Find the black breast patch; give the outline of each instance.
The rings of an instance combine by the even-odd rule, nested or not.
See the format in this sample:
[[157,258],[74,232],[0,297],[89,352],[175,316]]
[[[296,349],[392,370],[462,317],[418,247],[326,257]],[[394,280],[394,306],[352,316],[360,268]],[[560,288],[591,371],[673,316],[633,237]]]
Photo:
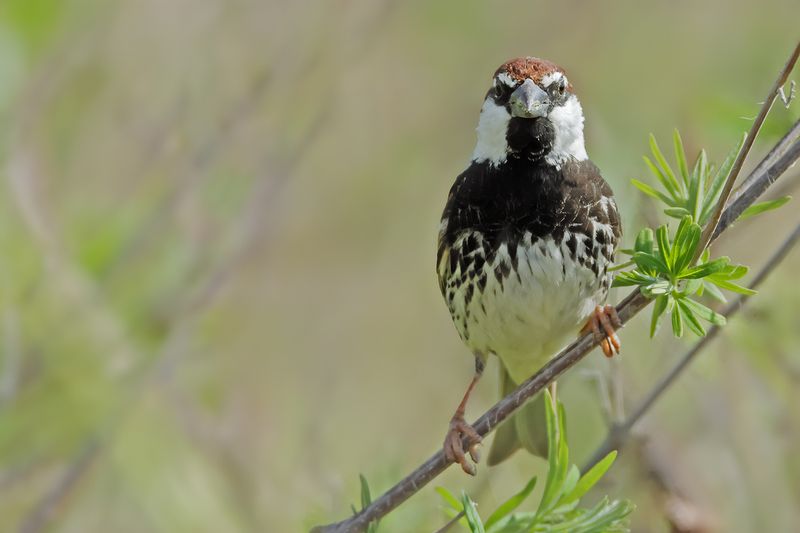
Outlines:
[[[475,261],[494,263],[494,258],[500,246],[506,244],[513,264],[503,266],[501,270],[516,269],[516,249],[526,232],[530,232],[532,242],[549,237],[560,243],[566,230],[572,234],[566,243],[573,255],[579,248],[578,236],[585,235],[591,243],[587,254],[594,257],[600,252],[610,260],[621,234],[620,221],[611,189],[601,176],[596,166],[589,161],[569,161],[557,169],[541,160],[534,162],[524,157],[509,157],[503,164],[493,167],[487,162],[473,163],[457,178],[451,190],[442,217],[443,222],[439,237],[437,260],[442,293],[446,288],[449,279],[459,266],[460,273],[479,276],[482,268],[476,268]],[[446,256],[446,265],[441,264]]]

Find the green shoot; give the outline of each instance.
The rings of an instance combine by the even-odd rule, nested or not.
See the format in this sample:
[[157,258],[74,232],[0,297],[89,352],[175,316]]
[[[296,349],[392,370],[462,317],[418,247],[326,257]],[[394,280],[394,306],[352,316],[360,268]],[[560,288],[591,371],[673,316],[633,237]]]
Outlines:
[[[686,328],[700,336],[706,335],[705,323],[720,326],[725,325],[725,318],[697,300],[705,294],[719,301],[726,301],[721,289],[748,295],[754,292],[733,282],[747,274],[747,267],[731,264],[729,258],[723,257],[711,260],[707,249],[694,261],[702,232],[701,227],[706,224],[712,215],[732,166],[744,142],[744,136],[729,153],[718,169],[708,162],[705,151],[701,151],[690,171],[680,135],[676,130],[673,136],[673,148],[678,171],[673,170],[658,146],[654,136],[650,135],[650,147],[654,159],[644,158],[646,164],[661,186],[663,191],[638,180],[632,180],[633,185],[646,194],[666,204],[665,215],[681,220],[673,235],[668,225],[662,225],[654,232],[648,227],[638,233],[633,250],[622,250],[632,258],[612,270],[634,268],[618,273],[612,286],[637,286],[644,296],[655,300],[650,325],[650,336],[655,335],[665,314],[670,314],[673,334],[680,338]],[[742,219],[775,209],[789,201],[789,196],[751,206],[742,215]]]
[[[654,161],[644,155],[645,164],[663,188],[662,190],[636,179],[631,180],[632,184],[645,194],[658,200],[666,205],[664,213],[672,218],[681,219],[690,214],[694,221],[702,227],[707,223],[713,212],[732,166],[745,141],[744,135],[733,149],[729,152],[721,165],[717,169],[709,162],[705,151],[701,149],[690,171],[688,166],[684,146],[679,133],[676,129],[673,134],[673,144],[674,156],[678,166],[678,173],[674,170],[667,161],[654,136],[650,134],[650,147]],[[785,197],[778,200],[758,203],[750,207],[748,216],[778,208],[791,198]]]
[[[362,510],[367,508],[372,502],[370,490],[367,480],[363,474],[359,474],[360,484],[360,501]],[[366,530],[367,533],[377,533],[379,521],[373,521],[375,522],[370,522]],[[354,515],[358,513],[358,510],[351,503],[351,509]]]
[[533,491],[538,478],[532,478],[522,490],[505,501],[483,522],[477,511],[476,503],[464,492],[459,500],[441,486],[436,489],[449,507],[446,512],[452,518],[463,512],[463,517],[459,522],[465,529],[473,533],[546,533],[551,532],[594,533],[616,533],[627,532],[627,518],[634,508],[633,504],[626,500],[611,500],[605,497],[592,508],[579,508],[580,499],[608,472],[616,457],[616,452],[612,452],[582,476],[576,466],[569,463],[569,454],[566,431],[566,417],[563,404],[557,402],[545,390],[548,445],[548,472],[542,496],[535,511],[516,511]]

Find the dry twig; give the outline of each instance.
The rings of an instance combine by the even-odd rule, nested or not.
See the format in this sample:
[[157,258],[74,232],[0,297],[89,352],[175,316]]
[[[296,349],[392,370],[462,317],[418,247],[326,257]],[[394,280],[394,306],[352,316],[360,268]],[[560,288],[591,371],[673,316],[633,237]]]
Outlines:
[[800,41],[799,41],[774,83],[761,107],[759,112],[731,169],[715,210],[711,218],[702,233],[696,259],[699,257],[712,240],[737,178],[746,158],[750,151],[763,123],[773,104],[786,82],[800,55]]

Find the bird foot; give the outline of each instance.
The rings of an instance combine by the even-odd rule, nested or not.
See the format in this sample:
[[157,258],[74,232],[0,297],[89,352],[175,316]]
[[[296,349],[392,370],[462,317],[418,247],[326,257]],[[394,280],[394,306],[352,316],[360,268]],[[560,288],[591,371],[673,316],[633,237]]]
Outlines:
[[592,332],[596,341],[601,347],[606,357],[612,357],[620,352],[621,345],[620,340],[616,333],[615,328],[621,327],[621,322],[614,307],[610,305],[606,305],[605,307],[597,306],[584,327],[582,328],[581,333]]
[[448,462],[458,462],[464,472],[474,476],[476,473],[476,466],[467,459],[462,442],[466,436],[469,455],[474,463],[480,462],[480,450],[482,438],[472,426],[466,422],[462,414],[457,413],[450,421],[449,429],[445,438],[443,446],[443,451]]

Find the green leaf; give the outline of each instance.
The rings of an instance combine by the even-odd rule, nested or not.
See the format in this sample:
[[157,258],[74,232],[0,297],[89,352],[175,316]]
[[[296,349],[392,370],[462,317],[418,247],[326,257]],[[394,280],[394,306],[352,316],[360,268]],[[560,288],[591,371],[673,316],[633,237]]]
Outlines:
[[565,518],[567,520],[554,524],[548,524],[547,529],[535,531],[545,531],[549,533],[607,533],[629,531],[624,525],[626,517],[633,511],[634,507],[629,501],[609,501],[608,497],[604,497],[596,506],[589,510],[578,510]]
[[687,206],[695,219],[699,219],[702,213],[703,200],[705,191],[705,180],[708,168],[706,150],[701,150],[693,170],[691,183]]
[[[446,504],[450,506],[450,508],[444,508],[445,512],[450,519],[452,519],[458,514],[465,510],[460,501],[450,492],[445,487],[438,486],[434,489],[440,496]],[[469,525],[466,518],[463,515],[458,521],[459,524],[468,529]]]
[[702,337],[706,335],[706,332],[702,325],[692,311],[686,304],[686,298],[682,298],[676,300],[678,306],[681,308],[682,314],[689,328],[697,335]]
[[436,486],[435,490],[446,503],[459,512],[463,510],[462,506],[458,499],[450,492],[445,488],[440,486]]
[[747,266],[741,265],[728,265],[727,269],[725,270],[724,275],[720,274],[715,274],[711,277],[730,280],[735,279],[739,279],[745,276],[749,270]]
[[530,494],[533,491],[537,481],[537,477],[533,477],[520,492],[514,495],[499,506],[489,517],[485,523],[485,527],[488,529],[508,515],[522,503]]
[[668,178],[664,174],[647,156],[643,156],[644,161],[650,171],[657,179],[665,189],[670,200],[667,205],[675,206],[679,205],[681,197]]
[[673,129],[673,141],[675,158],[678,162],[680,173],[686,186],[689,186],[690,178],[686,161],[685,152],[680,135],[677,129]]
[[[360,497],[362,510],[372,503],[368,482],[363,474],[359,474],[361,492]],[[367,533],[376,533],[378,528],[379,521],[373,520],[367,525]],[[354,506],[350,505],[356,515],[357,514]]]
[[647,272],[668,274],[670,270],[669,266],[664,262],[662,258],[643,252],[636,252],[632,258],[639,268],[641,270]]
[[643,228],[638,234],[635,241],[634,250],[640,252],[651,254],[653,253],[654,245],[654,234],[651,228]]
[[471,500],[466,491],[462,491],[462,496],[461,500],[465,514],[466,519],[471,532],[474,533],[485,533],[484,527],[479,515],[478,515],[475,503]]
[[555,496],[559,465],[558,463],[559,453],[558,425],[557,414],[554,405],[554,401],[549,390],[545,390],[546,422],[548,445],[548,474],[546,480],[544,489],[537,513],[544,513]]
[[566,414],[564,406],[560,401],[556,400],[556,405],[558,416],[559,438],[559,442],[566,445],[567,441],[566,418]]
[[566,413],[563,404],[557,400],[557,406],[559,435],[558,474],[556,479],[557,487],[554,493],[553,504],[555,505],[560,500],[570,467],[569,458],[569,452],[566,425]]
[[697,222],[702,225],[705,225],[710,217],[716,205],[718,197],[723,189],[728,175],[738,154],[741,150],[748,134],[744,133],[736,147],[730,151],[712,179],[705,196],[701,217]]
[[673,207],[662,210],[665,214],[674,218],[680,219],[688,215],[691,215],[689,211],[682,207]]
[[631,183],[642,192],[647,195],[657,199],[671,206],[675,206],[677,204],[673,199],[645,183],[636,179],[631,179]]
[[361,489],[361,505],[363,509],[371,504],[371,499],[370,490],[366,479],[363,474],[359,474]]
[[695,253],[701,237],[702,231],[699,225],[692,223],[686,230],[681,241],[681,252],[675,268],[675,272],[679,273],[683,271],[692,264],[695,257]]
[[[667,268],[661,272],[669,273],[672,272],[673,263],[672,258],[672,248],[669,241],[668,228],[666,225],[661,225],[656,231],[656,238],[659,249],[658,251],[660,256]],[[634,254],[634,260],[636,260],[636,256]]]
[[622,272],[613,278],[611,287],[626,287],[630,286],[639,285],[639,281],[634,278],[636,277],[629,275],[633,273],[626,272]]
[[633,265],[635,263],[631,260],[613,266],[607,269],[608,272],[613,272],[621,270],[629,267]]
[[667,307],[669,296],[665,294],[657,297],[654,303],[654,306],[651,318],[650,331],[650,338],[654,337],[655,333],[657,332],[660,321],[660,318],[663,314]]
[[570,468],[563,485],[562,495],[558,504],[558,508],[563,508],[570,505],[572,502],[566,501],[566,496],[572,493],[580,480],[581,477],[580,472],[577,466],[573,464]]
[[644,274],[636,270],[623,272],[617,274],[614,283],[620,280],[617,284],[613,284],[613,286],[647,285],[659,281],[659,278],[654,276]]
[[536,522],[536,517],[534,512],[518,512],[504,518],[490,529],[487,528],[487,532],[492,533],[518,533],[529,532]]
[[717,326],[723,326],[726,324],[726,320],[725,316],[716,312],[702,304],[690,298],[684,298],[680,300],[684,306],[689,308],[694,314],[706,321]]
[[641,291],[646,297],[651,299],[655,297],[669,293],[672,289],[672,284],[667,280],[660,280],[653,283],[641,287]]
[[671,256],[672,264],[672,272],[677,274],[684,270],[692,261],[694,257],[694,253],[701,235],[701,230],[699,226],[694,224],[691,216],[686,216],[681,221],[677,229]]
[[677,276],[681,279],[701,279],[723,271],[724,268],[727,267],[730,259],[727,257],[722,257],[710,262],[704,263],[698,266],[687,269],[682,272]]
[[617,451],[612,451],[590,469],[582,476],[573,490],[560,502],[562,505],[579,500],[603,477],[613,464],[617,455]]
[[683,327],[681,314],[680,310],[680,306],[676,305],[672,308],[671,316],[673,333],[676,337],[681,338],[683,335]]
[[738,220],[742,221],[762,213],[776,209],[784,205],[790,201],[792,197],[790,196],[785,196],[780,198],[768,201],[760,202],[752,205],[743,211]]
[[703,283],[704,291],[712,298],[718,301],[723,303],[728,302],[724,295],[713,283],[704,281]]
[[691,295],[696,294],[701,296],[703,292],[704,288],[704,284],[702,280],[691,279],[686,281],[683,288],[680,293],[684,295]]
[[749,289],[728,281],[720,279],[711,276],[707,279],[715,285],[720,288],[733,292],[749,296],[756,294],[756,291]]
[[680,198],[683,192],[682,185],[676,178],[672,169],[666,160],[657,143],[655,137],[651,133],[650,138],[650,145],[651,151],[659,166],[658,170],[659,170],[657,177],[660,175],[666,188],[671,192],[676,199]]

